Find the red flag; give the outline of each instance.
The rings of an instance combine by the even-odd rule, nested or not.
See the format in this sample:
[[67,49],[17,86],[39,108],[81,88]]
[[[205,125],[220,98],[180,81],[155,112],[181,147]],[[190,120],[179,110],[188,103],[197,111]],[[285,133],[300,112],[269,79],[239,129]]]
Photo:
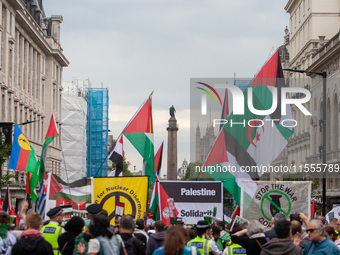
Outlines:
[[240,208],[241,207],[237,206],[231,216],[231,218],[233,221],[235,217],[240,215]]
[[311,219],[316,219],[316,205],[315,200],[314,200],[311,206]]
[[27,172],[26,187],[26,194],[31,194],[30,183],[30,179],[32,174],[29,172]]

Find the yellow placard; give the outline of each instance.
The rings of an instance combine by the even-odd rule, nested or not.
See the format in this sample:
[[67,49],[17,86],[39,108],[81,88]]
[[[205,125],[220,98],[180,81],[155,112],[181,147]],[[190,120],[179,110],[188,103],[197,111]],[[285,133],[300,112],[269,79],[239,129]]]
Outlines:
[[135,219],[142,219],[146,211],[147,203],[148,181],[148,176],[141,176],[139,177],[117,177],[95,178],[93,180],[93,187],[94,191],[93,196],[93,202],[101,205],[103,209],[107,211],[112,225],[116,224],[115,223],[116,209],[116,205],[120,206],[116,211],[121,211],[121,207],[123,205],[123,210],[125,215],[129,214],[135,217]]

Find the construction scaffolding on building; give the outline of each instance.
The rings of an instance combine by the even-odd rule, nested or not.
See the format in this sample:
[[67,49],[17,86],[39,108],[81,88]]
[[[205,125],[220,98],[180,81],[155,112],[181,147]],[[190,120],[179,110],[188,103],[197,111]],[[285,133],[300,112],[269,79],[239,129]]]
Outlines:
[[108,144],[108,119],[109,101],[108,88],[89,88],[87,96],[87,109],[88,113],[87,130],[87,177],[102,177],[107,176],[107,166]]
[[86,133],[87,125],[87,92],[90,82],[88,79],[83,80],[74,78],[72,82],[63,82],[62,103],[62,124],[61,141],[62,153],[61,178],[66,182],[72,182],[87,176],[87,166],[86,162],[87,154],[87,137]]

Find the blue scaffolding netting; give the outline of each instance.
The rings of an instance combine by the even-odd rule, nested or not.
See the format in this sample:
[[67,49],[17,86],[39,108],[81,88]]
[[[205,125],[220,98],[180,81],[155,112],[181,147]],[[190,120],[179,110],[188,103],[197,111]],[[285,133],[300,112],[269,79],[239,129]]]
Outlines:
[[103,88],[88,88],[88,98],[87,102],[88,106],[87,139],[88,146],[87,153],[87,177],[102,177],[107,176],[107,162],[106,158],[108,154],[108,119],[109,99],[108,90]]

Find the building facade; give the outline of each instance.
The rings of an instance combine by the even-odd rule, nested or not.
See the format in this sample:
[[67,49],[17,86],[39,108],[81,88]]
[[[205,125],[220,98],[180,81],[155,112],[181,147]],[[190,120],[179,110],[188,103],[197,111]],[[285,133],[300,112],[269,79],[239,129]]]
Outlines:
[[198,161],[202,163],[203,163],[211,148],[216,138],[213,126],[207,126],[205,133],[202,138],[201,135],[201,131],[198,123],[196,130],[196,162]]
[[[42,1],[32,0],[13,0],[9,1],[4,0],[0,1],[0,39],[1,43],[0,52],[0,86],[1,90],[0,99],[0,121],[22,123],[29,121],[35,121],[29,124],[20,126],[23,132],[31,143],[38,157],[40,155],[52,112],[60,132],[61,129],[61,106],[62,76],[63,68],[68,66],[69,62],[63,54],[60,42],[60,25],[63,21],[62,16],[54,16],[47,18],[42,7]],[[50,144],[47,158],[46,169],[60,176],[61,162],[61,141],[59,136]],[[17,185],[25,183],[25,172],[8,171],[6,162],[2,167],[3,173],[18,174]]]
[[[285,59],[283,68],[299,69],[306,70],[313,64],[313,55],[328,41],[339,31],[340,25],[340,3],[336,0],[329,0],[325,1],[319,0],[289,0],[285,7],[286,12],[290,14],[289,28],[285,38],[285,46],[289,54],[288,62]],[[307,157],[314,153],[315,149],[311,147],[311,140],[312,128],[314,124],[314,119],[305,115],[298,109],[295,106],[291,108],[293,117],[299,124],[296,126],[294,134],[289,140],[286,153],[288,164],[302,165],[307,163]],[[311,79],[303,73],[290,72],[286,72],[284,77],[288,77],[289,87],[302,87],[310,89]],[[311,113],[313,105],[311,101],[304,105]],[[321,98],[321,94],[313,94],[312,98]],[[313,125],[309,125],[312,121]]]
[[[317,50],[312,56],[312,62],[307,71],[318,72],[327,72],[326,89],[326,159],[326,163],[331,166],[337,165],[339,167],[340,162],[339,129],[339,100],[338,98],[340,94],[340,33],[338,32]],[[311,91],[313,95],[320,95],[320,97],[313,97],[312,108],[311,137],[311,154],[306,160],[307,164],[319,164],[323,162],[318,149],[323,145],[323,137],[318,124],[323,118],[323,81],[322,77],[315,75],[311,75],[312,80],[311,85]],[[336,205],[340,204],[340,184],[339,173],[335,174],[329,173],[326,180],[327,194],[327,205]]]
[[[289,0],[285,7],[286,12],[290,14],[289,27],[285,29],[284,45],[280,49],[280,54],[283,68],[306,70],[310,72],[327,72],[327,112],[326,125],[327,139],[326,144],[327,160],[327,164],[340,164],[339,143],[339,102],[338,98],[340,91],[340,84],[338,80],[340,77],[339,63],[340,57],[339,34],[340,24],[340,2],[336,0]],[[307,75],[302,73],[292,72],[285,72],[285,77],[288,77],[287,82],[290,87],[301,87],[310,90],[312,97],[310,101],[304,105],[312,115],[307,117],[298,109],[294,105],[292,108],[292,115],[298,124],[295,128],[295,132],[289,140],[286,148],[274,162],[274,164],[293,165],[299,166],[322,163],[322,159],[319,149],[323,144],[320,123],[323,118],[323,81],[321,76],[317,75]],[[327,178],[326,188],[327,190],[327,205],[330,210],[334,204],[340,204],[340,199],[339,195],[340,187],[340,180],[337,178]],[[322,180],[319,180],[319,188],[314,191],[313,196],[321,203],[321,196]],[[303,177],[308,179],[309,176],[307,172]],[[291,97],[297,97],[300,95],[296,94]]]

